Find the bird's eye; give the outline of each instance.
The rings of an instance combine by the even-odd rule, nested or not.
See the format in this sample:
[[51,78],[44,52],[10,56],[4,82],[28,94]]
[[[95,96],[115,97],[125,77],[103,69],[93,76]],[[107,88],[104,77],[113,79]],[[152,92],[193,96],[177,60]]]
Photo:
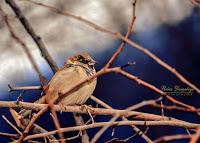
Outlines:
[[82,56],[80,54],[78,57],[78,61],[83,63],[86,64],[89,62]]
[[82,56],[78,56],[78,60],[81,61],[85,60],[84,59],[84,57]]

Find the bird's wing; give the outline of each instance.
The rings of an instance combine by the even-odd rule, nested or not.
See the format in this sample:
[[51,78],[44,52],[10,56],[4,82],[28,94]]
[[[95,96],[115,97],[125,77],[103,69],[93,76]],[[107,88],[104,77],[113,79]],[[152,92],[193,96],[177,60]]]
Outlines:
[[80,69],[76,68],[65,68],[61,70],[56,73],[53,77],[49,83],[48,91],[47,91],[49,95],[54,97],[58,96],[59,92],[62,92],[64,89],[65,91],[69,89],[82,79],[86,77],[88,75],[84,74],[86,73],[80,74]]

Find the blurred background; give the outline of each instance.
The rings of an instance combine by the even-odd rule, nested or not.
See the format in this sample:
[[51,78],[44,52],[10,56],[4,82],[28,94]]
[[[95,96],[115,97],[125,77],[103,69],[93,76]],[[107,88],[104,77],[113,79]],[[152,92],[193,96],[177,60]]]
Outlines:
[[[200,86],[200,62],[199,58],[200,54],[200,42],[199,38],[200,30],[200,9],[196,7],[188,0],[168,0],[164,1],[152,0],[147,1],[143,0],[138,0],[136,6],[136,20],[131,38],[132,39],[151,51],[178,71],[198,87]],[[115,39],[103,33],[99,32],[84,24],[71,18],[56,14],[45,8],[30,3],[26,1],[16,1],[32,25],[38,35],[40,35],[48,48],[48,50],[59,66],[61,66],[66,58],[78,52],[83,51],[91,55],[98,63],[96,70],[102,68],[121,43],[121,41]],[[16,86],[39,85],[39,80],[23,50],[11,37],[1,17],[0,18],[0,100],[16,100],[19,96],[22,101],[35,101],[40,95],[41,91],[22,91],[9,93],[7,86],[9,84]],[[116,31],[125,34],[131,18],[132,10],[132,0],[100,0],[70,0],[66,1],[62,0],[57,1],[55,0],[36,1],[41,2],[58,8],[63,11],[67,11],[83,17],[112,31]],[[107,74],[98,78],[98,83],[94,95],[110,105],[114,108],[123,109],[147,99],[157,99],[159,95],[117,74]],[[127,71],[152,84],[159,88],[163,86],[168,86],[173,87],[177,85],[181,87],[188,87],[182,83],[173,75],[150,58],[139,51],[127,45],[116,60],[113,66],[118,66],[126,64],[128,62],[136,62],[135,66],[127,67]],[[19,22],[10,8],[4,1],[0,1],[3,10],[7,13],[16,33],[25,41],[34,57],[42,72],[46,76],[48,80],[52,77],[53,73],[41,55],[35,44]],[[168,135],[182,133],[187,133],[184,129],[173,127],[160,127],[151,127],[147,133],[152,140],[164,135]],[[165,111],[165,115],[188,121],[195,123],[200,123],[199,118],[196,114],[174,111]],[[179,96],[175,95],[172,97],[194,106],[199,107],[200,96],[195,92],[189,96]],[[130,136],[135,133],[128,127],[120,127],[116,129],[115,137],[125,138]],[[58,114],[63,127],[73,126],[74,122],[71,114],[64,113],[63,115]],[[37,122],[45,128],[50,130],[54,129],[54,125],[51,119],[47,120],[52,124],[46,124],[48,113]],[[1,117],[0,119],[1,127],[0,132],[15,132],[5,122]],[[112,127],[100,138],[99,142],[104,142],[112,138]],[[161,114],[161,109],[145,107],[138,111]],[[110,117],[100,116],[96,116],[95,121],[107,121]],[[6,109],[0,108],[0,114],[5,115],[12,120]],[[144,142],[138,135],[129,142]],[[88,130],[90,138],[99,130],[97,129]],[[88,99],[87,104],[95,105],[95,103]],[[8,139],[0,137],[0,142],[4,142]],[[66,133],[66,136],[70,136],[76,133]],[[85,122],[90,117],[84,115]],[[169,104],[164,98],[163,103]],[[183,140],[182,142],[188,142]]]

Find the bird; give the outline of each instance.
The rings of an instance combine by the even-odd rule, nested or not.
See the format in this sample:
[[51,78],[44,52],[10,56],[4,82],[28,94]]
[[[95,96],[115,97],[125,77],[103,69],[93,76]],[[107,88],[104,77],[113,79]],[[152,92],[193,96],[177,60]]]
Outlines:
[[[96,74],[96,71],[94,67],[95,67],[96,61],[91,58],[92,57],[87,54],[82,52],[80,53],[75,54],[75,55],[70,57],[65,61],[63,65],[55,74],[51,79],[48,84],[40,99],[34,102],[42,104],[47,103],[46,94],[47,95],[48,98],[49,96],[48,100],[53,100],[58,98],[60,93],[67,90],[72,88],[73,87],[78,83],[83,80],[87,79],[87,78]],[[90,81],[86,82],[84,85],[79,88],[77,88],[71,92],[63,98],[57,103],[65,106],[70,105],[83,105],[92,94],[95,89],[97,82],[97,78],[95,78]],[[16,120],[16,121],[20,126],[22,119],[27,118],[27,116],[31,114],[31,110],[27,110],[23,109],[18,113],[19,117],[17,118],[20,120]]]
[[[59,94],[70,89],[79,82],[84,80],[93,75],[96,74],[96,70],[95,70],[94,66],[96,63],[88,54],[84,53],[79,53],[71,57],[67,60],[65,62],[62,68],[57,72],[55,74],[52,78],[48,85],[48,87],[46,93],[50,98],[50,99],[54,99],[59,97]],[[96,86],[97,80],[96,78],[89,81],[81,87],[74,90],[64,97],[59,103],[66,106],[67,105],[81,105],[85,103],[87,99],[91,96]]]

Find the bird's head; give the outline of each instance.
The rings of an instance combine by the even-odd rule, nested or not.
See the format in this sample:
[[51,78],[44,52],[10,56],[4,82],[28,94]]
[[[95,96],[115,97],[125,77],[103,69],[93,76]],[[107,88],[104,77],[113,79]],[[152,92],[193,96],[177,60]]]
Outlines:
[[65,62],[64,66],[69,64],[76,65],[80,65],[85,67],[88,68],[94,69],[94,65],[96,64],[96,61],[91,58],[88,54],[84,53],[79,53],[75,55],[68,58],[69,59]]

